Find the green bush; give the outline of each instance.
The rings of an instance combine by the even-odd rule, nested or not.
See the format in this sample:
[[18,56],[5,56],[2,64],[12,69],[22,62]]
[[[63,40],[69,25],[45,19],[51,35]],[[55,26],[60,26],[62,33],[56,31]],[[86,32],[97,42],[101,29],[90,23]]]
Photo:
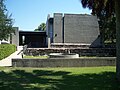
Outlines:
[[0,44],[0,60],[1,60],[12,54],[12,53],[16,51],[16,46],[11,44]]

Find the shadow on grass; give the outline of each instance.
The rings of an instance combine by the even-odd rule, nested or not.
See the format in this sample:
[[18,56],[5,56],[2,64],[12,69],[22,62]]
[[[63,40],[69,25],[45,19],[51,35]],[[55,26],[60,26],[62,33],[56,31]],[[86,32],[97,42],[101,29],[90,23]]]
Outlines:
[[12,71],[7,73],[3,71],[0,72],[0,90],[120,90],[120,83],[118,83],[115,79],[115,73],[113,72],[104,72],[97,74],[81,74],[73,75],[69,73],[71,72],[55,71],[57,72],[50,70],[33,70],[33,72],[27,72],[23,70],[14,70]]

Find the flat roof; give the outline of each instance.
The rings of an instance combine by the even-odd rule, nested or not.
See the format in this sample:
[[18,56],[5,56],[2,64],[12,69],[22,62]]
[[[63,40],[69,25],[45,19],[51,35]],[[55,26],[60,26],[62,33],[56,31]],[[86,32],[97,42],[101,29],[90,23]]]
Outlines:
[[45,32],[47,31],[24,31],[20,30],[19,32],[23,32],[30,33],[36,33]]
[[38,35],[36,34],[42,35],[46,35],[46,31],[19,31],[19,33],[25,35],[23,34],[27,35],[31,35],[35,34]]

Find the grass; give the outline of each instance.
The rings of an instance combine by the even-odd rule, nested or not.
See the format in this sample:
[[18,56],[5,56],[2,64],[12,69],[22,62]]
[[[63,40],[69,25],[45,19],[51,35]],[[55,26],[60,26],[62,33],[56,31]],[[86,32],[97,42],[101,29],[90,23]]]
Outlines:
[[98,67],[80,68],[14,68],[0,67],[0,90],[120,90],[120,83],[117,82],[115,77],[116,75],[115,71],[115,67]]
[[47,59],[49,57],[47,56],[25,56],[22,58],[27,59]]
[[0,60],[1,60],[7,57],[16,51],[16,46],[12,44],[0,44]]
[[[22,58],[27,59],[46,59],[50,57],[48,56],[25,56]],[[80,58],[98,58],[95,56],[80,56]]]

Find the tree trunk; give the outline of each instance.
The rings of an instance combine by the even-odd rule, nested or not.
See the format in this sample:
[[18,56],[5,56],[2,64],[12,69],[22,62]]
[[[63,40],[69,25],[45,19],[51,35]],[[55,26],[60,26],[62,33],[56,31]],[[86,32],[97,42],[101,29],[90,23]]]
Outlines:
[[120,1],[119,0],[115,0],[115,4],[116,18],[116,50],[117,54],[116,52],[117,57],[116,64],[116,70],[117,78],[120,82]]

